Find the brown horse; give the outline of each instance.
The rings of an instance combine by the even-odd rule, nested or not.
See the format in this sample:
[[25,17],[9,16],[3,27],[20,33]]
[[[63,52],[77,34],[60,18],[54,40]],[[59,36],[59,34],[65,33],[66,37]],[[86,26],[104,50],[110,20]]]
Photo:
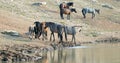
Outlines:
[[72,2],[70,2],[66,3],[64,2],[60,4],[59,7],[60,11],[60,15],[61,19],[64,19],[63,15],[63,11],[66,7],[68,10],[71,5],[72,7],[74,3]]
[[70,20],[70,16],[71,12],[73,12],[77,13],[76,9],[74,8],[72,8],[68,9],[66,8],[62,11],[64,12],[62,13],[67,15],[67,19]]

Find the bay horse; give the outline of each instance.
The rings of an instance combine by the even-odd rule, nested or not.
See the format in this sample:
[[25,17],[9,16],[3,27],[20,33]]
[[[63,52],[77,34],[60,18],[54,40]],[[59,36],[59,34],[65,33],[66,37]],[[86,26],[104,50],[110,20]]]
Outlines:
[[68,10],[71,5],[72,7],[74,3],[72,2],[70,2],[66,3],[64,2],[60,4],[59,7],[60,11],[60,15],[61,19],[65,19],[63,17],[63,9],[67,8]]
[[63,14],[66,14],[67,15],[67,19],[70,20],[70,16],[71,12],[73,12],[77,13],[76,9],[75,8],[65,9],[67,8],[63,9]]
[[53,35],[53,41],[55,41],[55,37],[54,33],[57,33],[58,35],[58,37],[60,41],[58,42],[62,42],[63,40],[62,31],[63,33],[63,25],[52,22],[46,22],[45,24],[45,28],[49,27],[47,28],[49,28],[51,32],[50,39],[51,42],[52,38]]
[[92,15],[92,20],[95,16],[96,11],[99,15],[100,13],[100,9],[88,8],[84,8],[82,9],[82,13],[84,17],[85,18],[86,18],[86,14],[89,13],[93,14]]

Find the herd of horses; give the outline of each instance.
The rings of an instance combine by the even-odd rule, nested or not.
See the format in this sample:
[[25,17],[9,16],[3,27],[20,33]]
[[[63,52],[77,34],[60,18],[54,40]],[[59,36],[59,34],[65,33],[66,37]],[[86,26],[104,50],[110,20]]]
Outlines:
[[[35,37],[36,39],[40,39],[40,36],[42,36],[42,40],[48,39],[47,38],[47,34],[49,30],[51,32],[50,37],[50,41],[55,41],[55,37],[54,33],[57,33],[58,35],[59,43],[63,42],[63,33],[64,33],[66,41],[67,41],[67,35],[72,35],[72,42],[76,43],[74,42],[77,42],[75,40],[75,36],[76,32],[75,27],[83,27],[81,26],[67,26],[60,24],[52,22],[42,22],[36,21],[34,22],[35,26],[32,27],[31,25],[29,28],[29,32],[31,36],[36,36]],[[33,39],[33,38],[34,37],[30,38]],[[48,30],[48,28],[49,28],[49,29]],[[36,35],[34,35],[34,34],[35,34]],[[53,38],[53,39],[52,40],[52,38]]]
[[[73,12],[77,13],[76,9],[74,8],[72,8],[74,4],[75,3],[71,2],[66,3],[64,2],[60,4],[59,7],[60,11],[60,15],[61,19],[64,19],[63,14],[66,14],[67,15],[67,19],[70,20],[70,13]],[[86,18],[86,14],[89,13],[93,14],[92,15],[92,18],[96,17],[95,16],[96,11],[99,15],[100,13],[100,9],[96,9],[87,7],[82,8],[82,11],[81,11],[84,18]]]
[[[29,32],[30,36],[32,36],[33,39],[33,35],[36,39],[40,39],[40,36],[42,36],[42,40],[43,40],[47,39],[48,27],[51,33],[50,36],[50,41],[55,41],[55,37],[54,33],[57,33],[58,35],[59,43],[63,42],[63,32],[64,34],[65,39],[67,42],[68,35],[72,35],[72,42],[76,43],[75,37],[76,33],[76,31],[75,27],[83,27],[81,26],[68,26],[52,22],[43,22],[35,21],[34,23],[35,25],[34,26],[30,26],[29,28]],[[59,7],[60,11],[60,15],[61,19],[64,19],[63,14],[66,14],[67,15],[67,19],[70,19],[70,15],[72,11],[73,12],[77,13],[77,12],[75,8],[72,8],[71,9],[71,5],[73,7],[73,5],[75,3],[71,2],[67,2],[69,3],[64,2],[60,4]],[[82,11],[83,17],[86,18],[86,15],[87,13],[91,13],[92,14],[92,18],[96,17],[95,16],[96,11],[99,15],[100,11],[99,9],[87,8],[83,8]]]

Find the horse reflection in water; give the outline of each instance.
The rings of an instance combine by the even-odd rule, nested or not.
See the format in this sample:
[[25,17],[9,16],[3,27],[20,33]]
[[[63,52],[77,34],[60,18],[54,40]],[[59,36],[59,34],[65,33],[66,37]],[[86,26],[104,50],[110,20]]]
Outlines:
[[[75,60],[76,59],[75,56],[75,49],[74,49],[70,51],[72,53],[69,54],[67,50],[59,49],[56,51],[51,51],[49,54],[49,58],[50,56],[49,61],[50,59],[49,63],[76,63]],[[73,57],[70,57],[71,56]]]
[[47,53],[43,53],[42,55],[43,57],[39,60],[34,61],[33,63],[48,63]]

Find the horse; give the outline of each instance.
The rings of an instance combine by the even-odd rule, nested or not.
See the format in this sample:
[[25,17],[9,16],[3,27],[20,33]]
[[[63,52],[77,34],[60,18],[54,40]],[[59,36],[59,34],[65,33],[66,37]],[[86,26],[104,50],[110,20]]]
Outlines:
[[63,17],[63,9],[67,8],[68,10],[71,5],[72,7],[74,3],[72,2],[70,2],[66,3],[64,2],[59,5],[59,6],[61,19],[65,19]]
[[86,13],[91,13],[92,15],[92,20],[95,16],[95,12],[98,12],[96,13],[100,14],[100,9],[88,8],[84,8],[82,9],[82,13],[85,19],[86,17]]
[[[35,38],[36,38],[40,39],[38,38],[42,35],[43,36],[42,40],[44,40],[44,38],[47,39],[47,28],[43,28],[44,26],[44,22],[42,22],[36,21],[35,23],[34,21],[35,27],[35,31],[34,29],[35,33]],[[45,36],[44,37],[44,35],[45,35]]]
[[31,40],[32,40],[35,33],[34,29],[35,31],[35,26],[29,26],[29,31],[28,29],[29,37]]
[[38,38],[38,40],[41,35],[42,31],[42,27],[40,22],[38,21],[36,21],[34,22],[35,26],[35,30],[34,28],[35,34],[35,38]]
[[64,10],[63,8],[63,14],[66,14],[67,15],[67,19],[70,20],[70,16],[71,12],[73,12],[77,13],[76,9],[75,8],[71,8],[69,9],[65,8]]
[[53,35],[53,41],[55,41],[55,37],[54,33],[57,33],[58,34],[58,38],[61,40],[58,42],[62,42],[63,40],[62,31],[63,33],[63,25],[52,22],[46,22],[45,25],[44,29],[45,28],[49,28],[51,32],[50,39],[51,42],[52,38]]
[[[76,44],[76,38],[75,40],[76,31],[75,27],[83,27],[81,26],[64,26],[64,30],[66,42],[67,40],[67,35],[72,35],[72,41],[70,42],[73,42],[73,39],[75,44]],[[79,32],[81,31],[80,29]]]

